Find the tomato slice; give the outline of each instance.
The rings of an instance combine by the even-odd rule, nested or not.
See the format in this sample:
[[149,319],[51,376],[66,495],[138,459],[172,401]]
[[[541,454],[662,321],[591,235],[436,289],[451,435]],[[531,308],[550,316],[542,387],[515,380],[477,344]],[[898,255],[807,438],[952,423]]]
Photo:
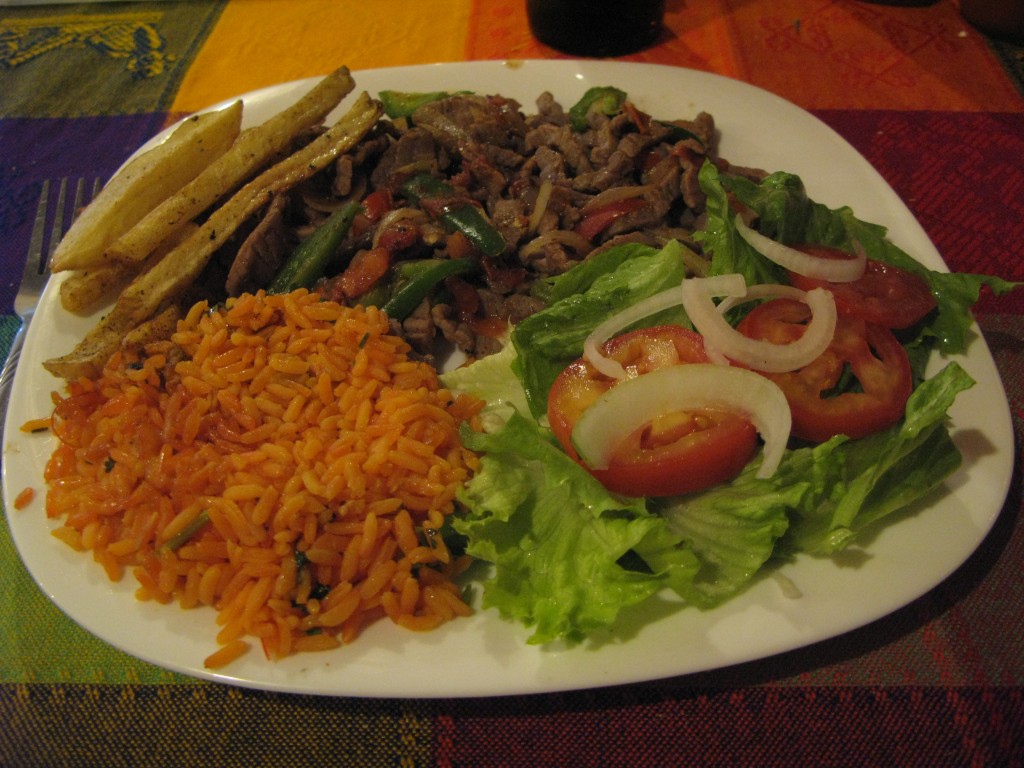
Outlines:
[[[864,275],[854,282],[837,283],[811,278],[790,272],[789,279],[793,285],[805,291],[817,287],[822,287],[832,291],[839,312],[860,317],[868,322],[895,329],[908,328],[919,321],[935,308],[936,302],[926,282],[920,277],[900,268],[868,258]],[[818,245],[802,245],[795,247],[800,251],[822,258],[840,259],[851,258],[849,254],[834,248]]]
[[[636,431],[617,447],[607,469],[597,470],[582,465],[611,491],[630,496],[670,496],[693,492],[733,479],[752,458],[757,448],[757,431],[745,417],[726,411],[703,409],[669,413]],[[618,361],[630,376],[643,374],[665,366],[708,362],[701,335],[678,326],[659,326],[626,333],[606,343],[603,352]],[[565,451],[575,459],[579,460],[571,441],[573,427],[585,409],[617,382],[601,374],[582,358],[567,366],[555,381],[549,396],[547,413],[552,431]]]
[[[905,350],[888,328],[851,315],[839,314],[832,343],[823,354],[803,368],[792,372],[763,374],[777,383],[785,394],[792,413],[792,435],[815,442],[821,442],[842,433],[854,439],[882,430],[902,418],[912,387],[910,363]],[[811,313],[804,303],[788,299],[777,299],[758,306],[739,323],[738,331],[752,338],[787,343],[802,335]],[[836,394],[830,394],[849,373],[859,382],[859,387]]]

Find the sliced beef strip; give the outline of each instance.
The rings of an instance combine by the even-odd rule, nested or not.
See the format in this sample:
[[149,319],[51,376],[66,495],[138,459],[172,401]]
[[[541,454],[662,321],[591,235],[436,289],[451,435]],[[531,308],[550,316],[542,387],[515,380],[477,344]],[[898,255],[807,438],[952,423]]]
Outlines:
[[[716,130],[711,116],[703,113],[692,120],[664,124],[630,108],[610,117],[591,112],[586,130],[574,130],[564,109],[549,93],[538,96],[536,114],[524,116],[515,102],[499,96],[457,95],[422,106],[407,123],[390,123],[348,159],[339,161],[335,171],[336,194],[345,189],[356,190],[369,171],[369,189],[393,188],[414,169],[447,176],[453,185],[480,204],[509,245],[504,258],[482,260],[482,281],[477,277],[474,290],[481,298],[480,318],[509,317],[514,323],[540,309],[541,303],[529,296],[529,283],[538,277],[563,273],[587,255],[575,252],[572,237],[556,238],[542,250],[530,249],[519,264],[510,256],[538,236],[558,230],[571,232],[581,220],[581,208],[595,195],[618,186],[645,186],[646,207],[621,217],[604,232],[596,252],[623,242],[639,242],[658,248],[664,241],[656,232],[682,232],[698,220],[705,203],[696,177],[705,159],[715,157]],[[426,301],[397,327],[418,354],[430,356],[439,344],[451,344],[474,356],[484,356],[500,347],[500,343],[474,331],[478,326],[445,301],[432,307]],[[438,229],[437,238],[422,237],[423,258],[442,258],[448,255],[445,234]],[[551,195],[541,219],[530,222],[540,186],[550,182]],[[673,126],[687,130],[695,136],[670,144]]]
[[291,249],[289,230],[284,217],[288,206],[288,196],[280,195],[274,198],[253,230],[243,242],[232,263],[224,285],[228,296],[237,296],[247,292],[252,292],[268,285],[285,261]]
[[445,303],[439,303],[430,308],[430,318],[433,324],[445,339],[461,351],[469,355],[475,354],[477,345],[477,335],[468,323],[458,318],[454,308]]
[[542,300],[528,294],[522,293],[507,295],[502,295],[482,288],[479,292],[483,314],[487,316],[506,318],[514,325],[520,322],[527,317],[546,307],[546,303]]
[[680,120],[672,121],[671,124],[681,127],[698,136],[708,155],[712,156],[716,154],[717,140],[717,132],[713,116],[706,112],[701,112],[692,120]]
[[538,96],[535,102],[536,110],[536,114],[526,118],[527,125],[532,126],[538,123],[547,122],[568,122],[568,117],[560,102],[557,101],[551,92],[545,91]]
[[413,128],[404,132],[383,151],[370,176],[371,186],[375,189],[389,188],[399,173],[409,173],[406,169],[430,167],[435,166],[440,169],[448,168],[449,157],[436,142],[432,133],[424,129]]
[[562,156],[567,172],[567,177],[590,172],[594,170],[588,151],[580,135],[567,124],[544,123],[533,128],[526,134],[526,147],[528,151],[535,153],[543,147],[553,150]]
[[458,95],[428,103],[418,108],[412,116],[412,123],[429,131],[443,147],[461,156],[475,148],[491,145],[521,153],[524,148],[523,139],[526,133],[526,124],[518,103],[513,100],[497,96]]
[[344,199],[364,194],[367,181],[368,171],[377,160],[394,142],[395,137],[393,131],[375,128],[373,135],[364,139],[350,152],[341,155],[336,162],[331,192],[336,197]]
[[769,175],[767,171],[757,168],[734,165],[723,159],[718,159],[715,164],[721,172],[745,178],[758,183],[762,181]]
[[529,256],[521,257],[532,273],[540,277],[555,276],[565,272],[581,260],[581,256],[557,241],[547,242],[539,251],[532,252]]
[[656,248],[661,248],[663,244],[656,237],[646,232],[638,231],[635,231],[624,234],[615,236],[610,238],[592,251],[587,257],[590,258],[600,253],[623,244],[631,244],[636,243]]
[[529,220],[525,202],[521,199],[515,198],[500,198],[493,203],[491,209],[491,221],[502,235],[506,243],[514,246],[520,242],[525,235],[528,228]]
[[606,163],[598,166],[594,171],[578,174],[572,181],[573,188],[582,191],[595,193],[607,190],[615,186],[634,184],[635,159],[624,152],[616,151],[611,154]]
[[529,168],[536,167],[538,171],[538,177],[540,181],[549,181],[553,183],[570,183],[565,155],[551,147],[540,146],[528,163]]
[[478,147],[466,149],[462,162],[465,177],[468,173],[469,179],[463,179],[461,184],[470,190],[479,190],[475,197],[489,208],[502,196],[505,191],[508,179],[507,173],[502,171],[491,159],[489,153]]
[[425,355],[432,355],[434,351],[434,346],[436,334],[436,324],[433,319],[431,307],[427,299],[424,299],[411,314],[401,321],[401,335],[418,354]]
[[[442,337],[456,348],[472,357],[484,357],[501,350],[504,342],[500,339],[484,333],[477,333],[471,321],[460,315],[457,309],[448,303],[439,303],[430,308],[430,320]],[[517,294],[505,295],[486,289],[478,290],[480,301],[479,316],[505,318],[514,325],[543,308],[544,302],[527,294]]]

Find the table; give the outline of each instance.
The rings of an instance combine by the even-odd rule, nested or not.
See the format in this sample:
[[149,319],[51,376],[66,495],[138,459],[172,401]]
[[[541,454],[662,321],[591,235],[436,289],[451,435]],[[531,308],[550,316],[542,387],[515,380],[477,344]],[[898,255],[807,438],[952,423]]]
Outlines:
[[[957,572],[930,592],[894,614],[844,636],[758,662],[656,683],[543,695],[456,700],[330,698],[253,691],[189,679],[134,659],[77,628],[39,590],[21,564],[4,518],[0,533],[0,764],[7,766],[276,765],[944,765],[1024,765],[1024,528],[1019,455],[1009,496],[990,536]],[[521,0],[364,0],[360,4],[312,0],[166,0],[161,1],[0,6],[0,352],[6,352],[17,326],[12,305],[41,180],[61,176],[109,176],[139,144],[182,115],[255,88],[324,73],[341,62],[357,69],[448,61],[563,57],[530,37]],[[652,48],[623,58],[713,71],[765,88],[814,113],[855,146],[878,169],[918,218],[952,269],[1024,279],[1024,47],[981,34],[962,19],[954,0],[907,7],[845,0],[667,0],[666,31]],[[1024,291],[1004,298],[983,297],[976,311],[1007,390],[1018,447],[1024,435]]]

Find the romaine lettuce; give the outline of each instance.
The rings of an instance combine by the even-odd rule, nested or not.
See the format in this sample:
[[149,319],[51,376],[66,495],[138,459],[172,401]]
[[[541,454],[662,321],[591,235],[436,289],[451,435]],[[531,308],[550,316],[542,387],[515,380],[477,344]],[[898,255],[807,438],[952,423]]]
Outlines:
[[962,457],[950,437],[946,424],[947,413],[957,395],[975,383],[958,363],[950,363],[935,376],[923,382],[908,401],[904,420],[881,432],[853,441],[838,437],[820,445],[790,451],[780,467],[777,478],[782,485],[812,479],[813,490],[796,510],[784,546],[791,551],[831,554],[847,546],[859,532],[876,521],[926,495],[961,465]]
[[[664,519],[646,509],[645,500],[616,498],[549,440],[549,436],[534,422],[516,412],[500,431],[490,434],[466,432],[464,445],[483,454],[481,467],[461,492],[460,499],[468,511],[452,521],[454,529],[468,538],[467,553],[495,564],[495,573],[484,585],[484,605],[534,628],[530,643],[545,643],[560,638],[577,640],[614,622],[622,608],[640,602],[667,585],[679,589],[691,581],[699,566],[696,558],[669,529]],[[644,567],[632,567],[622,562],[627,555],[638,556]]]

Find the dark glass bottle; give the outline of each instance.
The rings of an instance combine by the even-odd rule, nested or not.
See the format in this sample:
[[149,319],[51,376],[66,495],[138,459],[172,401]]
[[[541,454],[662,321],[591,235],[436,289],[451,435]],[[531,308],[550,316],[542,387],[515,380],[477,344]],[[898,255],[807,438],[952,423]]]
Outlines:
[[600,57],[617,56],[635,52],[654,43],[661,30],[666,0],[527,0],[527,13],[531,31],[538,40],[562,52],[576,55]]

